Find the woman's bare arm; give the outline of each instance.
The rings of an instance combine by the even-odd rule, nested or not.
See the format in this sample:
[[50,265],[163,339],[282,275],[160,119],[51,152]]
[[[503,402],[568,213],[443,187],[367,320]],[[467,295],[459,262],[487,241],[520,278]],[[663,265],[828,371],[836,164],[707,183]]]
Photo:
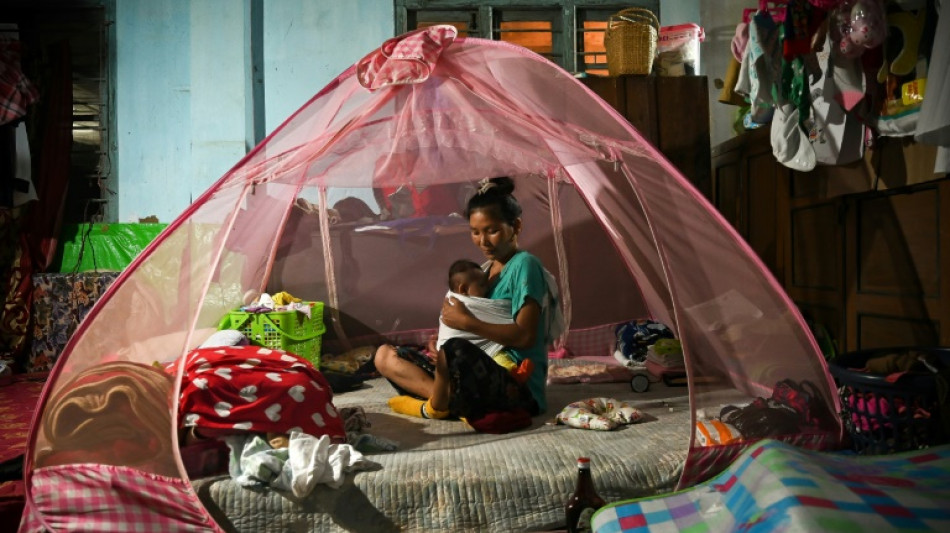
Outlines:
[[531,298],[527,298],[515,317],[514,324],[494,324],[481,321],[472,314],[463,303],[451,297],[447,297],[443,302],[442,313],[442,321],[450,327],[471,333],[503,345],[515,348],[528,348],[534,345],[541,312],[539,304]]

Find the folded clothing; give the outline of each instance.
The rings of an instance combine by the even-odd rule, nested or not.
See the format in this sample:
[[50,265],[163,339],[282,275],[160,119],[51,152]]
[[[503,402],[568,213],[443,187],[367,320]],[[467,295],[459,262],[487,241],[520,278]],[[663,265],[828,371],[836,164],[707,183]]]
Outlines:
[[647,348],[646,361],[651,361],[663,367],[671,368],[674,367],[682,367],[685,362],[680,343],[677,339],[662,338]]
[[627,367],[600,363],[578,363],[551,365],[548,370],[548,383],[556,384],[577,383],[601,383],[629,381],[633,375],[631,369]]

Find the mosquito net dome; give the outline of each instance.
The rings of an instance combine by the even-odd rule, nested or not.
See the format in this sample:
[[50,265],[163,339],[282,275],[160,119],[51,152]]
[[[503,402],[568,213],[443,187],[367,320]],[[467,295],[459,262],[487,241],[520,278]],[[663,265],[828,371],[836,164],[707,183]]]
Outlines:
[[[176,393],[182,377],[156,375],[152,364],[174,361],[207,338],[227,313],[261,292],[283,291],[325,304],[325,349],[389,340],[418,339],[434,329],[449,262],[474,255],[466,220],[457,214],[480,179],[511,175],[525,214],[519,244],[539,257],[558,281],[568,331],[557,344],[574,355],[608,355],[613,347],[588,340],[624,321],[648,318],[669,326],[683,346],[693,413],[717,409],[725,402],[767,396],[781,379],[814,382],[818,401],[830,414],[838,411],[832,382],[817,345],[794,305],[744,241],[679,172],[624,119],[568,73],[526,49],[499,42],[457,38],[452,27],[438,26],[392,39],[338,77],[302,107],[193,203],[124,271],[83,321],[57,362],[39,406],[26,459],[30,524],[62,525],[70,511],[61,487],[78,486],[100,492],[146,521],[167,521],[215,527],[192,492],[176,444]],[[698,447],[693,436],[684,476],[702,480],[706,466],[729,451]],[[836,426],[793,438],[798,444],[820,449],[838,446],[843,432]],[[74,397],[82,390],[92,391],[93,400]],[[120,431],[110,420],[125,420]]]

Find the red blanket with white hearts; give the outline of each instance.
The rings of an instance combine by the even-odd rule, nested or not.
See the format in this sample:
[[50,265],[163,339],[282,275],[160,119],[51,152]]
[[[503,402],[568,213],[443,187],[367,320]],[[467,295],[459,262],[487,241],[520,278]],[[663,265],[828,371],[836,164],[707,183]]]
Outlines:
[[196,428],[209,435],[243,432],[272,433],[287,434],[295,430],[318,437],[327,435],[341,439],[345,438],[343,422],[332,402],[332,389],[321,373],[308,361],[292,353],[255,346],[228,346],[196,349],[187,354],[179,402],[179,419],[182,426]]

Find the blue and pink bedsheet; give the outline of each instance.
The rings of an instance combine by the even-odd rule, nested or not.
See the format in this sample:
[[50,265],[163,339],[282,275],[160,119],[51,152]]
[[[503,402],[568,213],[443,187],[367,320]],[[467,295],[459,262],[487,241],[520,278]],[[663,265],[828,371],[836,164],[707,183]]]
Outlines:
[[730,531],[765,532],[788,531],[825,531],[848,532],[883,531],[950,531],[950,445],[886,456],[859,456],[803,450],[775,440],[763,440],[748,448],[721,474],[697,486],[663,497],[653,497],[614,503],[604,508],[593,517],[594,532],[603,533],[633,532],[648,533],[675,532],[686,533]]

